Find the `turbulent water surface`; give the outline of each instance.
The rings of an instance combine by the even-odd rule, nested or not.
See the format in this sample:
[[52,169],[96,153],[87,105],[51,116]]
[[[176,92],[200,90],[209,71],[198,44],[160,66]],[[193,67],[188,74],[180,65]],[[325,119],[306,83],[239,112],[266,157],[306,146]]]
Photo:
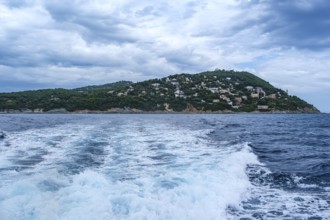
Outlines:
[[0,115],[0,220],[60,219],[227,219],[330,219],[330,115],[320,115]]

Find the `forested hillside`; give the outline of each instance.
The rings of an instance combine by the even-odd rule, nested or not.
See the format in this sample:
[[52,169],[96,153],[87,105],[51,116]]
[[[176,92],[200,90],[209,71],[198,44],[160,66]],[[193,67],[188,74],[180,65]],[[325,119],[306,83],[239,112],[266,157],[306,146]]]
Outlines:
[[7,93],[0,93],[0,112],[46,112],[50,111],[69,112],[119,112],[123,111],[130,112],[256,112],[277,112],[281,111],[294,112],[302,112],[315,113],[319,112],[316,108],[306,102],[295,96],[290,96],[284,91],[275,87],[258,77],[248,72],[241,72],[221,70],[216,70],[194,74],[181,74],[173,75],[159,79],[154,79],[136,83],[128,81],[123,81],[97,86],[88,86],[71,90],[67,89],[52,89]]

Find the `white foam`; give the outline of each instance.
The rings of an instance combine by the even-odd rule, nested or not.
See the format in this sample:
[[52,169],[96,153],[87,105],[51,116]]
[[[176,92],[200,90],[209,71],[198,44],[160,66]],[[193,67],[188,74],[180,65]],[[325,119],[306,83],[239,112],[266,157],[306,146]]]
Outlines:
[[[73,176],[70,184],[67,180],[65,185],[57,191],[45,191],[40,185],[44,180],[38,176],[20,181],[11,186],[1,189],[1,219],[96,219],[141,219],[223,219],[226,215],[226,206],[231,205],[238,205],[247,188],[250,184],[244,172],[245,160],[255,159],[247,152],[242,151],[231,155],[219,166],[215,165],[213,170],[185,170],[187,172],[169,173],[156,179],[149,177],[143,177],[134,181],[112,182],[103,174],[92,171],[86,171],[78,175]],[[165,187],[161,183],[166,181],[174,186]],[[235,164],[232,160],[239,162]],[[58,178],[66,178],[62,176]]]
[[[325,187],[322,191],[314,191],[314,189],[321,187],[314,184],[304,184],[300,182],[304,179],[301,177],[292,177],[294,182],[297,186],[297,189],[293,189],[276,186],[266,177],[273,173],[262,164],[258,164],[252,171],[247,171],[254,175],[259,174],[261,179],[259,184],[257,180],[255,184],[249,187],[249,190],[245,200],[242,200],[239,206],[231,207],[230,216],[234,219],[241,217],[254,219],[257,215],[261,219],[268,219],[272,220],[281,219],[325,219],[329,219],[330,213],[330,206],[327,200],[330,198],[330,194]],[[262,168],[262,173],[258,168]]]
[[[14,138],[17,146],[24,145],[21,141],[25,142],[27,151],[32,141],[40,147],[46,147],[51,153],[45,156],[45,160],[33,168],[28,175],[22,175],[18,173],[11,183],[4,184],[0,189],[0,219],[6,220],[17,219],[156,219],[227,219],[226,209],[229,205],[236,206],[245,198],[251,185],[245,171],[247,164],[258,163],[257,159],[246,144],[227,147],[218,145],[207,139],[208,130],[188,130],[178,126],[173,129],[173,124],[164,123],[160,124],[135,121],[117,128],[110,127],[106,129],[100,125],[70,132],[76,127],[59,127],[36,133],[31,136],[16,134],[22,138]],[[78,141],[90,139],[93,132],[94,138],[109,142],[105,147],[106,156],[104,164],[99,167],[87,168],[82,172],[72,176],[55,171],[61,166],[61,161],[69,160],[68,153],[79,150]],[[65,136],[58,142],[56,147],[48,145],[49,139],[56,136]],[[169,155],[170,161],[165,164],[163,159],[155,158],[162,155]],[[156,145],[155,149],[151,149],[152,144]]]

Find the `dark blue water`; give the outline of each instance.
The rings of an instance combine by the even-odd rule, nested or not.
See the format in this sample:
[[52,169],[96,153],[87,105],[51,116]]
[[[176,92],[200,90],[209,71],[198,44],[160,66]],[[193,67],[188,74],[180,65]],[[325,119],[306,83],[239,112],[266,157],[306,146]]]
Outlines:
[[2,180],[0,188],[0,219],[170,219],[330,219],[330,114],[308,115],[259,115],[255,114],[225,115],[179,115],[0,115],[0,176]]
[[[315,184],[322,187],[329,187],[330,181],[330,115],[326,114],[320,115],[258,115],[228,116],[223,120],[215,122],[210,126],[215,126],[226,122],[223,127],[219,126],[211,135],[216,139],[225,139],[233,143],[240,141],[245,141],[250,143],[250,145],[260,161],[266,165],[273,173],[275,179],[275,175],[280,179],[273,184],[285,184],[279,180],[291,176],[295,176],[304,178],[300,182]],[[287,187],[293,188],[296,186],[288,184]]]
[[[253,217],[259,219],[266,219],[277,216],[278,218],[293,219],[330,219],[330,208],[329,210],[330,198],[329,192],[330,186],[330,114],[324,114],[320,115],[259,115],[227,116],[225,125],[214,130],[212,134],[214,138],[219,140],[225,138],[232,143],[243,140],[249,143],[262,165],[247,165],[247,174],[251,182],[256,186],[267,186],[270,190],[275,189],[282,190],[287,193],[291,193],[296,196],[293,200],[295,204],[288,204],[295,207],[288,207],[279,203],[284,201],[274,199],[277,204],[273,204],[273,195],[265,192],[261,195],[257,195],[253,199],[243,202],[243,206],[245,210],[236,210],[233,207],[233,213],[245,213],[250,211],[254,212]],[[269,216],[269,210],[263,209],[264,203],[269,203],[272,205],[279,205],[277,209],[273,210],[274,216]],[[315,202],[318,212],[324,212],[324,215],[319,215],[309,211],[309,204],[314,204]],[[297,213],[291,213],[285,216],[283,210],[292,208]],[[298,195],[302,194],[311,196],[308,201]],[[218,122],[211,125],[215,127]],[[324,202],[319,203],[320,199]]]

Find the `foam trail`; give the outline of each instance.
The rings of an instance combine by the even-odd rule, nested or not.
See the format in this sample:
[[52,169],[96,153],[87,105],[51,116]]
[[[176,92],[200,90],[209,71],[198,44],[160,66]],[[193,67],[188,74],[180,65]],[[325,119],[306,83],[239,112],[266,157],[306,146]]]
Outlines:
[[94,219],[96,215],[98,219],[218,219],[225,218],[227,205],[238,205],[242,199],[244,193],[250,185],[245,173],[245,163],[254,161],[254,156],[246,150],[242,150],[227,157],[220,166],[216,166],[210,170],[187,170],[160,176],[156,179],[152,177],[142,177],[133,181],[121,181],[113,182],[103,174],[88,170],[69,178],[58,174],[53,174],[54,178],[37,175],[17,182],[1,190],[0,196],[1,200],[1,219]]
[[[329,203],[330,193],[328,178],[328,167],[326,163],[328,142],[324,139],[320,146],[315,146],[320,136],[306,135],[305,129],[299,130],[295,119],[301,117],[305,123],[305,116],[277,116],[273,122],[274,116],[217,115],[113,115],[57,116],[53,115],[33,116],[26,115],[24,124],[20,117],[13,116],[5,122],[16,126],[0,126],[7,136],[0,141],[0,220],[79,219],[254,219],[329,219]],[[288,117],[293,117],[294,131],[284,129],[283,124],[287,124]],[[309,155],[309,159],[298,159],[297,154],[304,157]],[[305,142],[296,145],[296,141],[305,138]],[[317,133],[327,133],[323,126]],[[265,163],[258,162],[256,153]],[[253,145],[253,152],[247,142],[251,141]],[[304,168],[314,172],[310,175]],[[43,120],[39,126],[39,119]]]
[[2,158],[16,157],[19,151],[25,150],[24,158],[30,158],[44,151],[40,161],[23,170],[17,171],[12,169],[2,174],[8,176],[7,180],[1,184],[0,193],[0,219],[34,219],[217,219],[227,219],[227,206],[238,206],[246,196],[251,185],[245,171],[247,164],[258,164],[258,160],[245,142],[232,146],[223,146],[209,139],[208,134],[213,130],[201,129],[187,129],[179,126],[175,127],[163,120],[161,124],[149,123],[142,121],[130,121],[115,127],[109,126],[109,122],[91,126],[66,125],[50,128],[13,133],[10,140],[12,145],[17,146],[6,150]]

